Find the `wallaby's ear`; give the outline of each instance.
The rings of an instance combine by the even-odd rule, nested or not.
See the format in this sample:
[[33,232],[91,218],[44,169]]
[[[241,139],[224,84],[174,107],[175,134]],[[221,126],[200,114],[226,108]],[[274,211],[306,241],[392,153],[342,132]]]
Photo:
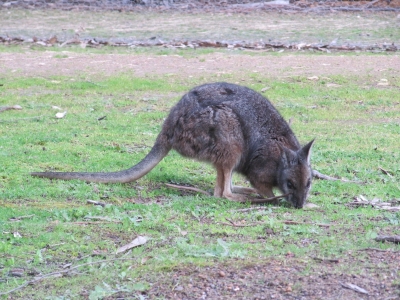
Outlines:
[[278,145],[281,150],[281,162],[284,168],[287,168],[294,160],[297,154],[288,148],[282,145]]
[[302,160],[306,160],[308,165],[310,165],[311,157],[311,151],[313,144],[315,140],[314,138],[313,140],[301,148],[298,153]]

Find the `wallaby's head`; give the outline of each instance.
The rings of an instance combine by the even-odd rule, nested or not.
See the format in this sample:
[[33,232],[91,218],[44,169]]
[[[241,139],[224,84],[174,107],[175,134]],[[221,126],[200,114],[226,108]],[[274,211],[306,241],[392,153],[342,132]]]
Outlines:
[[289,194],[286,198],[295,208],[302,208],[306,201],[311,188],[312,176],[312,169],[310,163],[311,150],[314,140],[312,141],[296,152],[285,147],[281,147],[282,153],[279,167],[278,182],[278,188],[285,194]]

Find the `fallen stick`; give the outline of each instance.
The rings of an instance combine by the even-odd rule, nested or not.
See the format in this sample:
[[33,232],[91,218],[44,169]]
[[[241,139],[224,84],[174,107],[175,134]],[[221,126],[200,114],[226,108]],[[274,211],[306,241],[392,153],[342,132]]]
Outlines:
[[347,282],[348,283],[341,283],[343,282],[340,283],[342,287],[352,290],[359,293],[369,295],[369,292],[362,288],[358,286]]
[[316,257],[311,256],[311,258],[317,261],[322,262],[337,263],[339,263],[339,259],[327,259]]
[[[219,224],[231,226],[236,227],[249,227],[259,225],[264,225],[268,223],[266,222],[255,222],[248,224],[238,224],[231,220],[227,218],[226,219],[229,223],[224,222],[220,222]],[[328,228],[332,225],[330,224],[313,223],[309,222],[300,222],[287,220],[281,222],[287,225],[311,225]]]
[[227,225],[235,227],[248,227],[258,225],[262,225],[266,223],[264,222],[257,222],[249,224],[237,224],[231,220],[227,218],[225,219],[230,223],[222,223],[220,224]]
[[312,170],[312,174],[314,178],[325,180],[338,181],[350,183],[363,184],[364,184],[364,182],[358,181],[353,181],[345,179],[341,179],[333,177],[332,177],[328,175],[323,174],[316,170]]
[[15,105],[13,106],[6,106],[0,107],[0,112],[2,112],[8,110],[20,110],[23,108],[19,105]]
[[38,120],[44,116],[42,115],[38,116],[23,118],[7,120],[0,120],[0,123],[15,123],[21,121],[30,120],[35,119],[33,120]]
[[375,241],[382,242],[390,242],[398,244],[400,244],[400,235],[395,235],[397,236],[377,236],[375,239]]
[[329,228],[332,225],[330,224],[313,223],[311,222],[300,222],[287,220],[282,222],[285,224],[290,225],[313,225],[321,227]]
[[356,251],[370,251],[385,252],[392,252],[392,250],[391,249],[387,249],[373,248],[362,248],[364,249],[359,249]]
[[90,204],[96,205],[104,207],[106,206],[106,203],[92,200],[87,200],[87,203]]
[[22,216],[14,217],[10,218],[9,221],[14,221],[12,222],[19,221],[26,218],[30,218],[36,215],[33,214],[31,215]]
[[268,206],[257,206],[248,208],[240,209],[234,209],[229,212],[246,212],[254,210],[263,210],[270,209],[270,207]]
[[107,221],[81,221],[73,222],[69,222],[66,224],[81,225],[86,225],[101,224],[118,223],[122,223],[122,221],[116,221],[111,220]]
[[166,183],[165,185],[169,187],[171,187],[177,189],[184,190],[188,190],[201,193],[208,196],[212,196],[209,192],[193,187],[183,186],[172,184]]
[[250,202],[252,204],[258,204],[271,202],[285,197],[291,194],[289,193],[287,194],[285,194],[273,197],[267,198],[251,198],[247,200],[239,201],[240,202],[245,203]]
[[[245,203],[249,202],[252,204],[257,204],[266,203],[279,199],[283,198],[289,195],[290,194],[283,194],[283,195],[267,198],[250,198],[245,200],[239,201],[237,202]],[[193,187],[184,186],[166,183],[165,185],[176,189],[184,190],[188,190],[201,193],[208,196],[212,196],[211,194],[206,191]]]
[[383,167],[378,167],[379,170],[384,174],[390,176],[388,177],[393,177],[393,176],[390,171],[388,171],[382,168]]

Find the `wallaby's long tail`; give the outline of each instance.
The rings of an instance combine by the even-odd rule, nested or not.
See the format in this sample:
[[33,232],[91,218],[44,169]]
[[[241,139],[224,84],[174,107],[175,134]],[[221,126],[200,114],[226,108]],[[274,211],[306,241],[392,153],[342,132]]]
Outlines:
[[70,180],[74,179],[83,180],[91,182],[114,183],[124,183],[136,180],[144,176],[158,164],[169,152],[170,148],[157,141],[156,143],[144,159],[134,166],[125,170],[114,172],[98,172],[94,173],[84,172],[34,172],[30,174],[33,176],[54,179]]

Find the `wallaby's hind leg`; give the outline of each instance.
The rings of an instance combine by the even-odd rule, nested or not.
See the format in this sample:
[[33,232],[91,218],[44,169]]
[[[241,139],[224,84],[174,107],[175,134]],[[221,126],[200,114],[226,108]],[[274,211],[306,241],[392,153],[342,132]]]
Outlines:
[[242,201],[246,200],[246,199],[245,195],[235,194],[232,191],[232,184],[231,182],[232,178],[232,174],[233,168],[230,167],[216,166],[217,173],[217,177],[216,184],[214,191],[214,196],[217,197],[221,197],[226,198],[233,201]]
[[223,169],[220,167],[216,167],[217,174],[216,183],[214,190],[214,197],[222,198],[223,197],[224,185],[224,176]]

